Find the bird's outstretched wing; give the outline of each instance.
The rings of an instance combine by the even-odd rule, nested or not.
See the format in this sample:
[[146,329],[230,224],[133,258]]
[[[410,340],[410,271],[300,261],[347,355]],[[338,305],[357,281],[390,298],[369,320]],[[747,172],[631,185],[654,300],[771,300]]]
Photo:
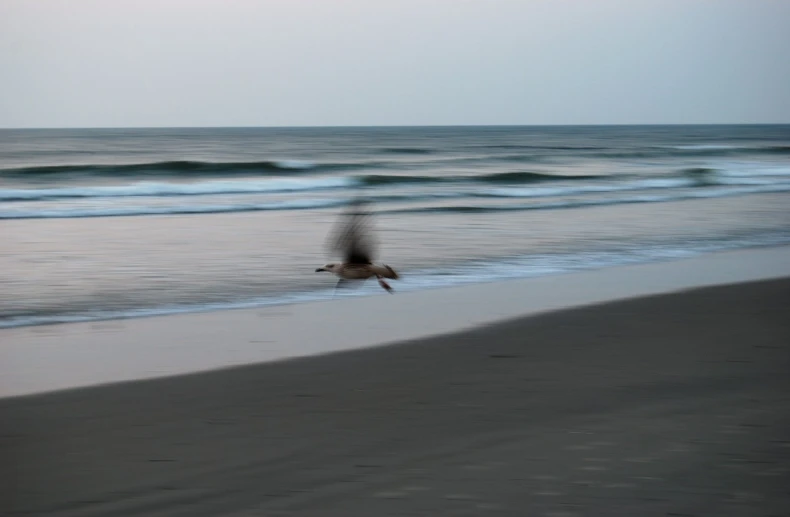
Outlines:
[[336,225],[334,230],[330,235],[330,250],[341,254],[345,263],[356,264],[372,264],[374,257],[377,243],[373,237],[371,225],[371,216],[368,210],[368,202],[358,199],[351,202],[345,214]]

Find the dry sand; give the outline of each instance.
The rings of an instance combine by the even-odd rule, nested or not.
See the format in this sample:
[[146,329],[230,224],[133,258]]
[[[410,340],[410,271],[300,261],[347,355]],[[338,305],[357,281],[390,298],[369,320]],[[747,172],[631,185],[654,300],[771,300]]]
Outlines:
[[628,516],[790,516],[790,279],[699,289],[543,314],[458,333],[400,344],[183,376],[0,400],[0,515],[108,516],[393,516],[397,515]]

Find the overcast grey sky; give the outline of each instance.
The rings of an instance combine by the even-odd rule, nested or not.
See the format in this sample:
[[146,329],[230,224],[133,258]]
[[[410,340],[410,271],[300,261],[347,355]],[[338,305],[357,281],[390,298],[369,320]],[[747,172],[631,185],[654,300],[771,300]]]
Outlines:
[[790,123],[790,0],[73,0],[1,0],[0,11],[0,127],[245,126],[374,125],[711,123]]

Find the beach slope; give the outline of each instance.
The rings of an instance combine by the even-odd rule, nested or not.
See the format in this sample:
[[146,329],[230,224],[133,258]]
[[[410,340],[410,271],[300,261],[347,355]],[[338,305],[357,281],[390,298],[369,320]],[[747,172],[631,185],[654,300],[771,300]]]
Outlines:
[[456,333],[394,345],[188,375],[0,400],[0,471],[0,515],[103,516],[210,516],[567,515],[607,516],[700,515],[732,516],[789,515],[790,501],[790,278],[690,290],[541,314]]

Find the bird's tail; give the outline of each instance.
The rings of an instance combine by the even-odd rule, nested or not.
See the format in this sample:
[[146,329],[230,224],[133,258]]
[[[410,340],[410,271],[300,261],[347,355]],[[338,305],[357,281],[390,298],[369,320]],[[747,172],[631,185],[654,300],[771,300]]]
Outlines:
[[385,278],[392,279],[399,279],[399,274],[391,267],[387,265],[377,266],[377,265],[372,267],[375,273]]

